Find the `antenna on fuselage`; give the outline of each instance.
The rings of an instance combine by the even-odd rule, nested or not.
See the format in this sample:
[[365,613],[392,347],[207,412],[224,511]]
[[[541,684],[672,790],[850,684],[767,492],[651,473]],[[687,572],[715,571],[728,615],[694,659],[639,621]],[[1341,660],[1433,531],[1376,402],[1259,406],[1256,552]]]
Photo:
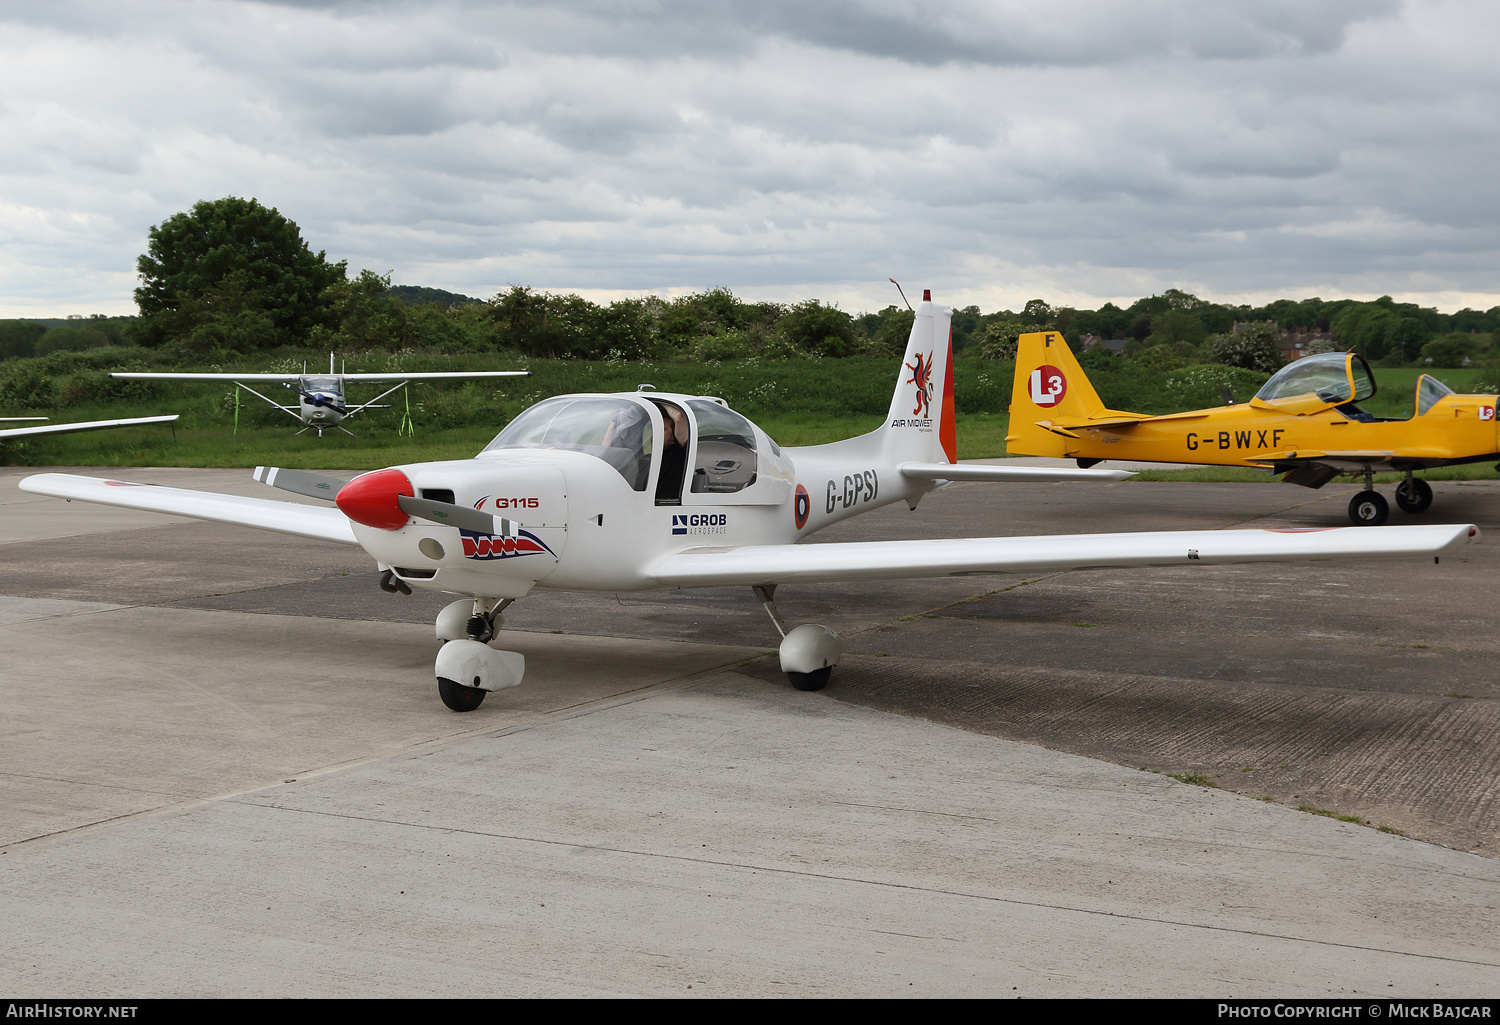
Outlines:
[[911,304],[905,295],[903,289],[894,278],[888,278],[888,280],[898,288],[898,291],[909,310],[912,310]]

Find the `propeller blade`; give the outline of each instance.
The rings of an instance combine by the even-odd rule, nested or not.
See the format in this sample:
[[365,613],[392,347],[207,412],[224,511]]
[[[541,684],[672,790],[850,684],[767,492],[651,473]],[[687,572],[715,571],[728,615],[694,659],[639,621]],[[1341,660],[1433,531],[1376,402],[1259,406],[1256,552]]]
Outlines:
[[333,502],[339,490],[348,482],[303,470],[257,466],[252,477],[257,481],[296,494]]
[[397,497],[397,504],[402,511],[413,517],[482,534],[508,536],[514,536],[517,526],[514,521],[464,506],[402,495]]

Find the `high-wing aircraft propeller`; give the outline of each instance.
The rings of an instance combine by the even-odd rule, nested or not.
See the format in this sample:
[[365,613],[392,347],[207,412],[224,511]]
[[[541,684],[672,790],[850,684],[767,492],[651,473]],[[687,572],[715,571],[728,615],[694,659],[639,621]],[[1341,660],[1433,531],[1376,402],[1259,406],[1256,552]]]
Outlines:
[[[365,409],[386,407],[377,405],[381,399],[417,381],[529,376],[529,371],[425,372],[417,373],[334,373],[334,355],[330,354],[329,374],[296,374],[266,374],[135,372],[110,373],[111,378],[157,380],[194,380],[227,381],[235,385],[237,423],[238,395],[241,389],[298,419],[304,425],[299,434],[311,429],[321,437],[324,430],[336,428],[352,435],[341,423]],[[351,408],[346,404],[345,390],[347,382],[370,383],[397,383],[372,399]],[[283,405],[253,388],[247,382],[279,383],[297,393],[300,401],[298,406]]]
[[900,501],[915,510],[925,494],[952,481],[1119,481],[1130,473],[1087,469],[957,465],[949,308],[932,303],[929,292],[919,305],[888,413],[878,430],[843,442],[785,449],[717,397],[654,392],[561,395],[544,400],[520,414],[475,458],[388,467],[345,480],[299,470],[259,467],[255,479],[295,494],[330,501],[331,506],[239,497],[62,474],[31,475],[19,485],[28,492],[239,524],[360,546],[377,562],[384,590],[409,593],[414,587],[464,596],[438,614],[436,676],[442,701],[455,712],[476,709],[489,691],[518,685],[524,673],[524,657],[501,649],[503,609],[535,588],[605,592],[743,585],[751,589],[781,634],[780,666],[799,690],[823,687],[843,650],[839,635],[817,623],[787,627],[775,605],[776,588],[786,584],[1096,568],[1406,555],[1437,556],[1478,539],[1473,525],[1428,525],[1355,529],[1187,531],[816,544],[796,544],[829,524]]

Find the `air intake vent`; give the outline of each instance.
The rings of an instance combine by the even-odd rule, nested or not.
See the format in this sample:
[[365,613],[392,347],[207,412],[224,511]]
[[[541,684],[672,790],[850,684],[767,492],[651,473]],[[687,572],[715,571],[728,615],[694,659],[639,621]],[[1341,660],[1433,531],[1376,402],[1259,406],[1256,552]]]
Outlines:
[[449,504],[456,504],[454,492],[449,489],[427,489],[423,488],[420,493],[422,498],[432,501],[443,502]]

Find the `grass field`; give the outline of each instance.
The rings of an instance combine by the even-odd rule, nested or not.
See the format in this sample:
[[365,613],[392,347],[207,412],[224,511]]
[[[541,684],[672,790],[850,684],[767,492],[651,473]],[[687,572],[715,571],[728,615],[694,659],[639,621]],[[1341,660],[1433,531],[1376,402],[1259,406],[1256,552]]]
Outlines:
[[[330,431],[321,439],[311,433],[299,435],[288,417],[289,426],[242,426],[237,435],[229,426],[209,425],[191,429],[161,425],[56,436],[3,444],[7,462],[28,465],[234,467],[273,465],[312,469],[322,468],[369,469],[410,462],[470,458],[492,440],[499,428],[474,426],[422,429],[414,436],[400,436],[393,425],[382,424],[378,430],[366,428],[353,437]],[[852,437],[879,427],[883,417],[820,417],[810,414],[772,414],[756,420],[780,444],[792,446],[820,444]],[[957,419],[960,458],[981,458],[1005,455],[1006,414],[963,414]],[[111,411],[76,416],[80,420],[120,415]]]
[[[250,467],[257,465],[358,469],[475,455],[519,410],[547,395],[570,391],[629,390],[645,379],[666,390],[722,395],[785,446],[822,444],[866,433],[880,425],[894,383],[893,360],[857,359],[774,363],[636,364],[506,360],[494,355],[464,369],[492,369],[530,365],[534,376],[494,385],[467,384],[413,389],[411,411],[418,430],[413,438],[396,431],[405,407],[369,411],[348,423],[357,436],[298,434],[295,420],[246,396],[235,432],[233,392],[221,386],[197,384],[146,385],[104,381],[107,365],[58,365],[56,393],[109,393],[109,399],[73,401],[64,408],[4,409],[5,415],[43,414],[61,422],[178,412],[183,418],[176,427],[156,426],[0,443],[0,462],[25,465]],[[1005,457],[1011,363],[960,359],[955,364],[960,459]],[[1410,415],[1419,368],[1376,368],[1379,393],[1365,407],[1382,416]],[[1136,481],[1277,481],[1270,474],[1248,469],[1205,467],[1144,472]],[[1424,472],[1431,480],[1496,479],[1494,466],[1483,463]],[[1434,375],[1459,392],[1471,389],[1481,370],[1440,370]],[[452,368],[451,360],[435,357],[409,357],[410,370]]]

